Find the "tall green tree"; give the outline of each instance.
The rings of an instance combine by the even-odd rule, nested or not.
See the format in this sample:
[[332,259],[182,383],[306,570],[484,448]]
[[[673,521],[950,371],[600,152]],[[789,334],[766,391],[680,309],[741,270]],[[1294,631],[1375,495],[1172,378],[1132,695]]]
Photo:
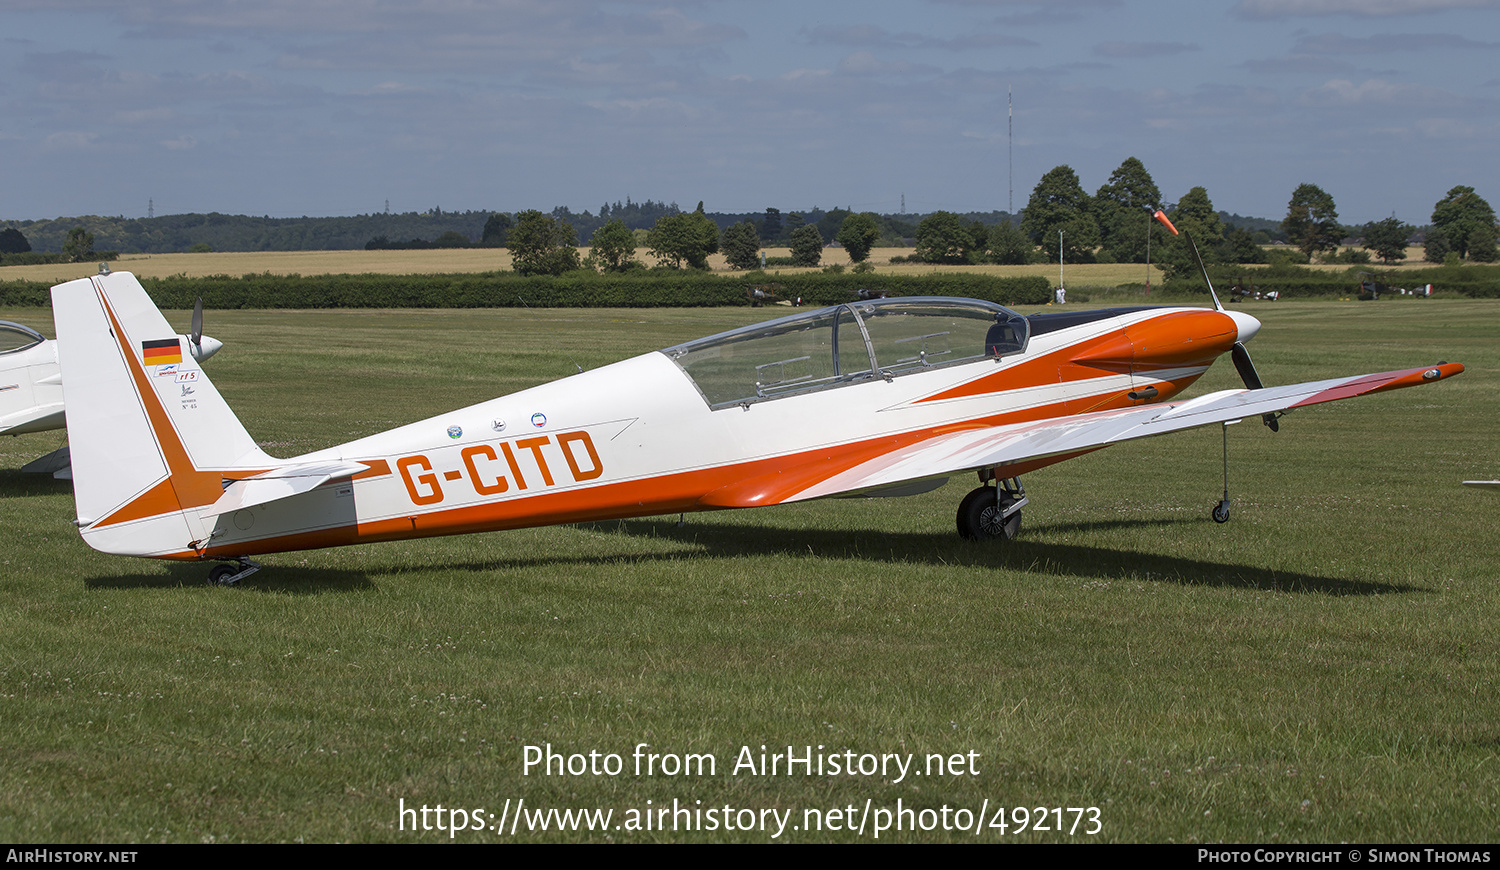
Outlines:
[[1471,262],[1491,263],[1500,258],[1500,249],[1497,249],[1495,227],[1474,227],[1468,238],[1467,255]]
[[513,269],[523,275],[546,274],[558,275],[581,267],[576,232],[571,224],[535,210],[518,213],[515,225],[507,235],[507,244],[512,254]]
[[69,230],[67,238],[63,246],[63,253],[67,255],[72,262],[79,262],[92,256],[93,252],[94,238],[93,234],[78,226]]
[[759,266],[760,237],[754,224],[749,220],[733,224],[724,229],[720,247],[732,269],[751,270]]
[[924,262],[933,263],[962,264],[970,262],[969,255],[974,245],[971,231],[956,214],[945,211],[936,211],[923,218],[917,229],[915,255]]
[[1456,186],[1450,190],[1444,198],[1435,205],[1432,217],[1433,228],[1440,233],[1448,251],[1455,251],[1463,258],[1471,258],[1471,246],[1473,241],[1479,241],[1482,246],[1487,235],[1486,252],[1495,248],[1496,216],[1492,207],[1469,186]]
[[1030,262],[1036,247],[1015,223],[1006,220],[994,225],[989,232],[988,249],[991,261],[1005,265],[1022,265]]
[[784,216],[782,220],[782,231],[780,239],[789,241],[791,234],[806,224],[806,219],[800,212],[791,212]]
[[14,227],[9,227],[0,232],[0,254],[13,253],[28,253],[33,249],[24,234]]
[[1387,264],[1406,259],[1406,240],[1414,230],[1411,226],[1404,224],[1393,215],[1386,219],[1366,224],[1363,228],[1364,248],[1374,252],[1377,257]]
[[706,218],[701,201],[694,213],[681,213],[665,216],[657,220],[648,237],[648,249],[660,264],[678,268],[708,269],[707,257],[718,251],[719,230],[713,221]]
[[836,207],[822,214],[816,222],[821,236],[826,240],[835,239],[845,219],[853,213],[847,209]]
[[500,247],[506,244],[506,236],[514,223],[510,216],[504,213],[494,213],[486,220],[481,233],[480,245],[487,247]]
[[1448,243],[1444,234],[1441,230],[1431,226],[1426,234],[1424,245],[1424,261],[1440,264],[1444,263],[1450,251]]
[[606,272],[624,272],[640,267],[639,262],[634,260],[636,245],[634,232],[620,219],[612,219],[594,232],[590,240],[591,250],[590,257]]
[[791,256],[795,265],[808,267],[820,265],[823,244],[823,239],[815,224],[806,224],[792,232],[790,239]]
[[1095,218],[1100,230],[1102,246],[1116,262],[1146,262],[1146,235],[1152,225],[1160,229],[1160,225],[1151,220],[1147,208],[1154,209],[1160,205],[1161,195],[1151,176],[1139,159],[1131,156],[1123,162],[1097,192],[1092,201]]
[[1232,225],[1224,232],[1224,242],[1219,248],[1219,255],[1224,262],[1244,264],[1266,263],[1266,254],[1256,242],[1254,235],[1248,230]]
[[1281,225],[1291,243],[1310,257],[1319,252],[1336,250],[1345,235],[1339,223],[1335,203],[1333,197],[1315,185],[1303,183],[1297,187],[1289,202],[1287,214]]
[[765,211],[761,233],[762,237],[768,244],[777,242],[781,240],[783,229],[782,217],[779,209],[768,207]]
[[1057,250],[1060,231],[1063,257],[1068,262],[1091,262],[1093,249],[1099,245],[1099,231],[1097,223],[1090,211],[1090,199],[1082,188],[1074,171],[1065,164],[1050,171],[1038,182],[1027,205],[1021,226],[1022,231],[1036,244],[1048,250]]
[[836,237],[854,263],[864,262],[880,235],[879,217],[866,211],[865,213],[851,214],[845,217]]

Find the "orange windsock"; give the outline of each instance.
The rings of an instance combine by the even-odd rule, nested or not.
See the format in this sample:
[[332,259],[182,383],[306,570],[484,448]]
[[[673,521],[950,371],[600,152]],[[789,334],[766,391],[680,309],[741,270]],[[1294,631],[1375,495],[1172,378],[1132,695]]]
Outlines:
[[1164,213],[1159,209],[1154,212],[1153,217],[1162,224],[1176,236],[1179,232]]

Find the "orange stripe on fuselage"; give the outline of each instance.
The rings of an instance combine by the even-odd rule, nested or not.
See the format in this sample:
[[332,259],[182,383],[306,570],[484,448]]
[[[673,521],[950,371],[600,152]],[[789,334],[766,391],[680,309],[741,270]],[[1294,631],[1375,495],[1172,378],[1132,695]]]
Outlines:
[[370,460],[356,460],[367,465],[367,469],[352,476],[351,480],[359,480],[387,475],[391,474],[389,463],[383,459],[372,459]]
[[1238,338],[1238,329],[1233,319],[1220,311],[1195,310],[1177,312],[1131,324],[1126,330],[1134,349],[1135,374],[1159,370],[1210,364],[1221,355],[1229,351]]
[[[1133,407],[1147,402],[1130,399],[1126,388],[1099,395],[1074,397],[1038,406],[791,454],[648,478],[485,502],[460,507],[412,512],[403,516],[208,548],[205,557],[238,556],[362,543],[736,507],[777,504],[825,480],[889,452],[949,433],[1057,418],[1077,413]],[[1154,402],[1164,401],[1196,381],[1197,374],[1162,380],[1151,380],[1149,372],[1207,365],[1232,346],[1236,333],[1232,319],[1218,312],[1203,310],[1171,312],[1059,350],[925,398],[918,402],[981,396],[1027,387],[1073,383],[1102,377],[1118,365],[1099,365],[1100,361],[1120,362],[1158,387]],[[1005,467],[1014,476],[1092,451],[1081,451],[1053,457],[1044,457]],[[384,463],[355,479],[391,473]],[[1169,346],[1172,341],[1189,345],[1185,352]]]
[[[1063,348],[918,401],[929,402],[984,395],[1031,387],[1074,382],[1102,377],[1101,373],[1148,375],[1153,371],[1208,365],[1232,347],[1238,332],[1233,320],[1221,312],[1206,310],[1176,311],[1144,320]],[[1111,407],[1086,400],[1071,404],[1064,413],[1079,413]]]
[[[1061,402],[891,435],[784,455],[653,477],[422,512],[415,510],[403,516],[206,548],[204,557],[233,557],[372,542],[481,532],[682,512],[772,505],[783,501],[831,477],[892,451],[949,433],[1062,417],[1065,403]],[[1011,476],[1050,465],[1089,451],[1031,460],[1015,466]],[[1137,405],[1121,393],[1105,398],[1102,409]],[[193,558],[187,555],[162,558]]]

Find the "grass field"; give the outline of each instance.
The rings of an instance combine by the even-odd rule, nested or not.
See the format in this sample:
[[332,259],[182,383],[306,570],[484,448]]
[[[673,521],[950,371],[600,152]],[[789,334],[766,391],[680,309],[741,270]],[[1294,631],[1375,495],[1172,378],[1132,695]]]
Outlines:
[[[1030,475],[1023,537],[1005,546],[957,540],[952,513],[971,480],[910,499],[830,501],[777,508],[552,528],[272,556],[238,589],[207,587],[204,569],[94,554],[76,535],[68,486],[0,470],[0,840],[15,842],[434,841],[447,833],[398,831],[398,803],[493,812],[523,797],[527,806],[635,811],[667,805],[789,811],[799,827],[807,810],[961,808],[1098,807],[1099,834],[983,830],[978,841],[1490,842],[1498,836],[1500,492],[1459,487],[1460,479],[1500,477],[1500,304],[1467,300],[1265,303],[1250,308],[1266,325],[1250,347],[1267,384],[1456,360],[1469,370],[1454,381],[1294,412],[1275,435],[1251,421],[1228,428],[1234,520],[1220,527],[1208,518],[1221,489],[1221,431],[1212,428],[1123,445]],[[209,373],[252,432],[276,456],[312,450],[541,382],[781,311],[659,309],[636,311],[209,311],[210,332],[227,343]],[[731,774],[741,747],[976,756],[975,773],[912,777]],[[771,840],[759,831],[524,833],[460,832],[457,840]],[[627,770],[618,776],[524,773],[524,746],[548,744],[558,753],[619,753]],[[716,775],[633,776],[630,753],[642,742],[659,754],[713,753]],[[0,469],[14,468],[63,442],[60,433],[0,441]],[[872,834],[787,829],[782,841],[871,840]],[[883,834],[882,840],[976,840],[942,829]],[[1223,359],[1194,390],[1240,385]],[[45,310],[0,310],[52,334]]]
[[[328,251],[126,254],[110,265],[115,271],[130,271],[142,277],[238,275],[263,273],[312,275],[333,274],[426,274],[483,272],[511,268],[510,253],[504,248],[392,251]],[[900,274],[952,271],[1012,276],[1041,275],[1056,281],[1057,263],[1020,266],[944,266],[904,263],[891,265],[890,257],[911,255],[912,248],[881,248],[873,250],[869,259],[878,272]],[[1067,286],[1108,287],[1146,282],[1146,266],[1139,264],[1066,265],[1063,277]],[[66,281],[95,274],[98,263],[86,262],[74,264],[11,266],[0,269],[0,280]],[[837,247],[824,250],[822,265],[851,264],[845,252]],[[1430,266],[1421,260],[1421,248],[1412,248],[1404,265],[1412,268]],[[718,272],[730,272],[722,254],[709,257],[710,268]],[[770,257],[790,257],[788,248],[765,249]],[[648,264],[654,262],[644,248],[637,249],[636,258]],[[1152,266],[1151,282],[1158,286],[1165,276]],[[776,267],[773,272],[795,273],[816,270]],[[1313,266],[1319,270],[1343,271],[1348,265]]]

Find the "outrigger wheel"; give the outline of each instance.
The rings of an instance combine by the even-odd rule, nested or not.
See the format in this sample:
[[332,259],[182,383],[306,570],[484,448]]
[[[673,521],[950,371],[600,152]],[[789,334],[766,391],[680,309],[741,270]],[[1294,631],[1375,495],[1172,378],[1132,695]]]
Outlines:
[[957,531],[960,536],[972,540],[1013,540],[1018,534],[1022,525],[1021,508],[1028,501],[1018,479],[1011,479],[995,486],[983,485],[972,491],[962,500],[957,513]]

